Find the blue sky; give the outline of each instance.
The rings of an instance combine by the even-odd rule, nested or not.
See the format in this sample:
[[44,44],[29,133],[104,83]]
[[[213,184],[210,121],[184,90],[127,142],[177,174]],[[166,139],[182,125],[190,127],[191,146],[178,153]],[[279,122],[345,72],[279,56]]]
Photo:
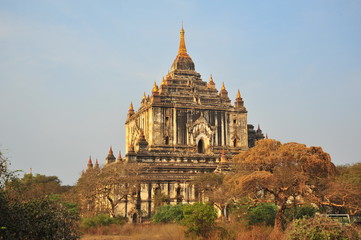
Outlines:
[[189,0],[151,1],[32,1],[0,0],[0,148],[12,163],[12,169],[20,169],[28,172],[31,167],[35,173],[58,176],[65,184],[75,184],[90,155],[103,163],[111,144],[115,152],[121,150],[124,155],[124,124],[130,101],[138,108],[143,92],[150,93],[154,81],[160,82],[167,73],[177,52],[180,28],[183,21],[186,34],[187,49],[204,81],[212,74],[217,88],[224,82],[232,102],[239,88],[247,108],[249,122],[260,126],[272,138],[285,142],[296,141],[307,145],[320,146],[331,155],[333,161],[336,165],[361,162],[359,149],[361,144],[361,1],[222,1],[218,0],[198,1]]

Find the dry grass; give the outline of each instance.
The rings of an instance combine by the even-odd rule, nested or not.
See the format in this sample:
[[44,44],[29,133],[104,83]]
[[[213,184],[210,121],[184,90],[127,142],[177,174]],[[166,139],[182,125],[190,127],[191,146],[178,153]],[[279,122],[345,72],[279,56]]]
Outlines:
[[92,229],[87,231],[87,233],[80,240],[185,240],[184,231],[184,227],[179,225],[171,224],[155,225],[151,224],[143,225],[138,225],[126,224],[122,226],[117,226],[115,225],[97,228]]
[[[138,225],[126,224],[122,226],[113,225],[104,227],[94,228],[87,231],[85,235],[82,236],[81,240],[184,240],[189,239],[184,235],[185,228],[182,226],[174,224],[142,224]],[[233,239],[240,240],[280,240],[284,239],[285,235],[284,233],[274,233],[272,227],[260,226],[254,226],[248,229],[243,223],[225,224],[220,224],[221,227],[226,230],[229,234],[222,239],[229,240]],[[220,240],[219,231],[213,233],[207,240]]]

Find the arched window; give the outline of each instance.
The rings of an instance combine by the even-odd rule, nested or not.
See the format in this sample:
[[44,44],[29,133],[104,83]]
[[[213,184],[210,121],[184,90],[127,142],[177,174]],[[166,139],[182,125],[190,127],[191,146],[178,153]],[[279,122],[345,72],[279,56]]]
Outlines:
[[165,145],[169,145],[169,136],[166,136],[165,139]]
[[237,147],[237,139],[234,139],[233,144],[234,147]]
[[200,139],[198,142],[198,153],[204,153],[204,144],[203,139]]

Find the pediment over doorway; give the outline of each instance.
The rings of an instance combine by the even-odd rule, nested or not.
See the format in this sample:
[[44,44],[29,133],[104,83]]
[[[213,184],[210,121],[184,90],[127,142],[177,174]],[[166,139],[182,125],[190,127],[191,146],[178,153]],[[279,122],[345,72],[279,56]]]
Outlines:
[[204,116],[200,116],[199,118],[190,125],[188,129],[190,138],[189,141],[191,144],[196,146],[196,152],[201,153],[209,153],[210,149],[213,144],[213,139],[214,131],[215,127],[211,126]]

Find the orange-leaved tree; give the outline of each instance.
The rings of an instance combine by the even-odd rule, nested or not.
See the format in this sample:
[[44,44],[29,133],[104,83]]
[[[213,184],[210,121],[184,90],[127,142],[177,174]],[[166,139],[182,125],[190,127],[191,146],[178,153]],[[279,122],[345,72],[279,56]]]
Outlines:
[[107,211],[111,216],[115,217],[117,212],[116,209],[121,202],[128,200],[128,198],[136,198],[140,182],[139,174],[140,170],[139,166],[135,163],[119,162],[113,162],[115,163],[108,164],[101,168],[88,169],[79,179],[76,187],[79,195],[80,203],[83,215],[93,215]]
[[325,153],[320,147],[306,147],[306,145],[292,142],[290,143],[282,144],[278,141],[270,139],[265,139],[257,142],[256,146],[247,151],[241,153],[234,158],[236,172],[226,177],[227,184],[231,186],[232,192],[236,198],[247,196],[251,200],[257,202],[273,202],[278,208],[275,221],[275,230],[284,230],[283,221],[286,209],[305,203],[309,199],[314,199],[314,192],[323,181],[329,177],[335,175],[335,167],[332,163],[329,154]]

